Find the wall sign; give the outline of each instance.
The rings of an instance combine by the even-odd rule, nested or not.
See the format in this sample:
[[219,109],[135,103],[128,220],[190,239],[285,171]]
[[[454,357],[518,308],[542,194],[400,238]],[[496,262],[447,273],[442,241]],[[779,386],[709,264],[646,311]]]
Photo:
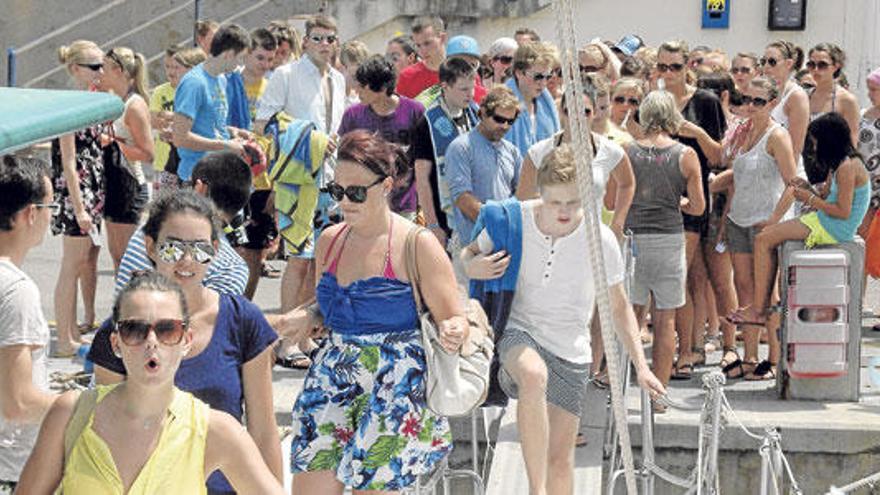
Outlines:
[[730,4],[732,0],[701,0],[702,10],[702,29],[725,29],[729,27],[729,20]]
[[806,24],[806,16],[807,0],[769,0],[768,27],[769,30],[805,30]]

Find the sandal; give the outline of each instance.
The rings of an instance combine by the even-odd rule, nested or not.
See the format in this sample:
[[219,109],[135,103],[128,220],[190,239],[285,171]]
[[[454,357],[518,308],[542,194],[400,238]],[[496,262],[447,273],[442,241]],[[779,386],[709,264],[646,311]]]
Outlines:
[[262,265],[261,274],[262,277],[273,279],[281,278],[282,273],[280,269],[274,267],[268,263],[264,262]]
[[587,445],[588,444],[588,440],[586,436],[582,433],[578,433],[578,434],[575,441],[575,447],[583,447]]
[[673,380],[690,380],[693,375],[693,364],[689,363],[685,363],[681,365],[676,367],[673,373],[670,378]]
[[729,365],[735,362],[740,360],[739,356],[736,351],[736,348],[724,348],[722,358],[719,365],[722,369],[726,371]]
[[78,331],[81,335],[86,334],[93,332],[99,328],[99,326],[93,322],[91,323],[83,323],[78,325],[77,328]]
[[604,369],[590,376],[590,382],[597,388],[603,390],[608,389],[610,385],[609,377]]
[[774,380],[776,377],[775,365],[767,360],[764,360],[755,367],[755,369],[743,378],[747,381],[757,381]]
[[[726,378],[731,380],[736,379],[744,378],[748,373],[752,373],[757,366],[757,362],[748,362],[738,359],[737,360],[729,364],[725,367],[722,370],[726,377]],[[739,373],[734,373],[737,369]]]
[[284,357],[280,357],[276,356],[275,364],[290,369],[301,369],[306,370],[311,366],[312,362],[307,355],[301,352],[294,352]]

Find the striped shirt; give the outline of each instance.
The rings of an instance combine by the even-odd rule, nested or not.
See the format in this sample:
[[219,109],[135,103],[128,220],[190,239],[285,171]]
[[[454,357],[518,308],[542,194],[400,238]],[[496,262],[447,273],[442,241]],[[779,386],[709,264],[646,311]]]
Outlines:
[[[205,286],[213,289],[222,294],[239,295],[244,293],[249,274],[249,270],[247,264],[222,235],[219,241],[219,249],[217,255],[209,265],[203,282]],[[152,270],[154,266],[147,254],[143,229],[138,229],[131,237],[120,264],[115,281],[115,294],[119,293],[124,286],[129,282],[132,272],[140,270]]]

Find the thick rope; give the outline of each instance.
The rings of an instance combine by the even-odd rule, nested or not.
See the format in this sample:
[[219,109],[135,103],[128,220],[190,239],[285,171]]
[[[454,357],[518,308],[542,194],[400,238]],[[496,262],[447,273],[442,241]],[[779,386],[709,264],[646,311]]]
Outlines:
[[572,146],[576,161],[579,190],[588,228],[586,230],[600,324],[605,350],[611,392],[614,420],[617,425],[628,494],[637,494],[636,483],[626,412],[622,396],[623,388],[615,347],[616,337],[613,331],[600,228],[600,213],[597,209],[593,191],[592,152],[589,138],[590,132],[585,119],[574,23],[574,10],[571,0],[554,0],[553,5],[556,16],[556,27],[570,127]]

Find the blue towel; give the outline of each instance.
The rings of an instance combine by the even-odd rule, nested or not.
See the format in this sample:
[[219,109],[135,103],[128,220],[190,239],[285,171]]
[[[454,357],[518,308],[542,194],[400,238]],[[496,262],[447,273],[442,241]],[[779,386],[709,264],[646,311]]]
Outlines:
[[546,88],[539,94],[535,101],[535,114],[536,128],[532,129],[532,122],[522,95],[516,83],[515,78],[510,78],[505,84],[510,88],[521,102],[519,116],[504,138],[516,145],[523,157],[527,156],[528,149],[537,142],[552,136],[561,129],[558,113],[552,96]]
[[226,89],[228,109],[227,118],[227,125],[245,130],[251,130],[251,120],[249,107],[242,74],[238,72],[233,72],[226,75],[227,86]]
[[[472,235],[474,239],[484,228],[490,237],[495,251],[505,250],[510,257],[510,262],[504,274],[496,279],[484,280],[470,280],[470,296],[480,301],[493,329],[496,347],[506,327],[515,293],[522,255],[523,233],[521,204],[516,198],[509,198],[501,201],[489,201],[481,207]],[[498,373],[500,369],[499,357],[496,353],[491,364],[489,393],[484,405],[503,406],[508,402],[498,382]]]

